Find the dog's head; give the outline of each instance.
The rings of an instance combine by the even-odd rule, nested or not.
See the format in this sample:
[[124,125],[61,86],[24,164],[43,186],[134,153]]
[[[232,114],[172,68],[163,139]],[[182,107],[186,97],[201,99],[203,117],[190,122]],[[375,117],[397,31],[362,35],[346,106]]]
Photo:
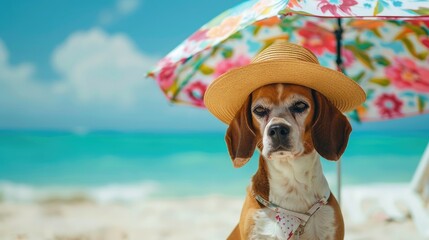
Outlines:
[[315,150],[322,156],[329,160],[339,160],[347,145],[351,127],[346,117],[320,93],[306,87],[289,84],[270,84],[262,87],[254,91],[248,98],[229,125],[226,136],[226,140],[231,158],[235,167],[241,167],[250,160],[256,147],[258,147],[265,159],[270,160],[283,159],[292,160],[313,152]]

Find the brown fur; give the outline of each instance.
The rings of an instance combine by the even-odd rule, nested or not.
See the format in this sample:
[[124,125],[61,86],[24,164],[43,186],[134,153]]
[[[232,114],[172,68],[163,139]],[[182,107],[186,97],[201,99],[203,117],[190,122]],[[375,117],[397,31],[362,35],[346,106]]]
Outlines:
[[[344,115],[340,112],[322,95],[313,90],[301,86],[284,84],[287,89],[279,98],[275,85],[268,85],[254,91],[232,121],[227,131],[226,140],[231,158],[235,167],[240,167],[249,161],[256,147],[263,149],[262,143],[261,128],[258,122],[252,117],[251,108],[252,100],[263,97],[275,104],[277,104],[294,92],[300,94],[311,100],[311,111],[305,120],[305,131],[301,140],[304,144],[304,155],[313,152],[314,148],[322,156],[330,160],[338,160],[346,148],[351,129],[350,125]],[[253,228],[254,223],[253,216],[256,211],[264,207],[251,195],[252,191],[269,200],[269,183],[268,179],[269,173],[264,159],[261,154],[259,161],[259,167],[252,179],[252,189],[248,189],[248,193],[244,203],[239,223],[228,238],[232,240],[237,239],[247,239]],[[344,225],[341,211],[335,197],[331,194],[327,204],[333,208],[337,230],[335,234],[335,239],[344,239]],[[284,190],[290,193],[296,190],[292,186]]]
[[249,97],[230,124],[225,139],[227,143],[229,153],[231,158],[233,162],[234,167],[238,168],[244,165],[249,161],[252,156],[256,146],[257,141],[253,128],[253,124],[251,121],[252,118],[250,108],[251,101],[251,97]]

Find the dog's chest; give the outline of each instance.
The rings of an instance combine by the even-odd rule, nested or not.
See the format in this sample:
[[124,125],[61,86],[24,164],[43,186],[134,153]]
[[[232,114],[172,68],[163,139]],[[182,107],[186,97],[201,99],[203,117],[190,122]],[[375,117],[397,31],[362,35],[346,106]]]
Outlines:
[[[334,239],[335,229],[334,215],[334,211],[332,207],[325,205],[318,210],[309,220],[304,228],[302,233],[298,238],[295,234],[291,239],[327,240]],[[284,234],[284,229],[280,226],[276,218],[277,214],[273,211],[267,208],[263,208],[256,211],[253,216],[254,223],[254,227],[252,231],[249,239],[284,240],[288,239],[288,235]]]
[[[329,186],[322,172],[320,161],[315,156],[303,159],[295,164],[291,164],[279,161],[275,162],[269,162],[267,165],[270,173],[269,178],[269,201],[285,209],[302,213],[306,213],[314,204],[320,200],[322,196],[328,196],[329,190]],[[324,205],[312,215],[306,224],[299,239],[324,240],[334,239],[336,230],[335,213],[334,208],[328,205]],[[254,226],[250,239],[274,239],[279,240],[288,239],[288,234],[285,234],[285,229],[279,225],[277,215],[272,209],[264,208],[256,211],[253,216]],[[295,234],[291,239],[298,239]]]

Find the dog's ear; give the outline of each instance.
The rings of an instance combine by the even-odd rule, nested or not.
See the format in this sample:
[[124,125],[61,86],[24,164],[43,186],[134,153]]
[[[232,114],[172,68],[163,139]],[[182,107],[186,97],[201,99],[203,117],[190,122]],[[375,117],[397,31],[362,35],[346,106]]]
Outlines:
[[352,129],[350,124],[346,117],[323,95],[313,90],[312,92],[315,106],[312,131],[313,144],[317,152],[323,157],[329,160],[339,160],[346,148],[350,133]]
[[235,117],[230,124],[227,130],[225,138],[230,156],[233,162],[234,167],[238,168],[243,166],[249,161],[253,154],[256,146],[256,138],[252,122],[251,107],[251,97],[250,95],[239,111],[237,112]]

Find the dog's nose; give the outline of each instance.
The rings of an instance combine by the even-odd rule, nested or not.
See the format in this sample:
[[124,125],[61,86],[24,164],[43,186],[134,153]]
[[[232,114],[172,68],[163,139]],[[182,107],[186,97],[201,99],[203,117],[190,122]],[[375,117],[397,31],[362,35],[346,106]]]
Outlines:
[[289,133],[290,131],[290,127],[284,124],[274,124],[268,128],[268,134],[274,141],[278,141],[279,143],[283,142],[286,137]]

